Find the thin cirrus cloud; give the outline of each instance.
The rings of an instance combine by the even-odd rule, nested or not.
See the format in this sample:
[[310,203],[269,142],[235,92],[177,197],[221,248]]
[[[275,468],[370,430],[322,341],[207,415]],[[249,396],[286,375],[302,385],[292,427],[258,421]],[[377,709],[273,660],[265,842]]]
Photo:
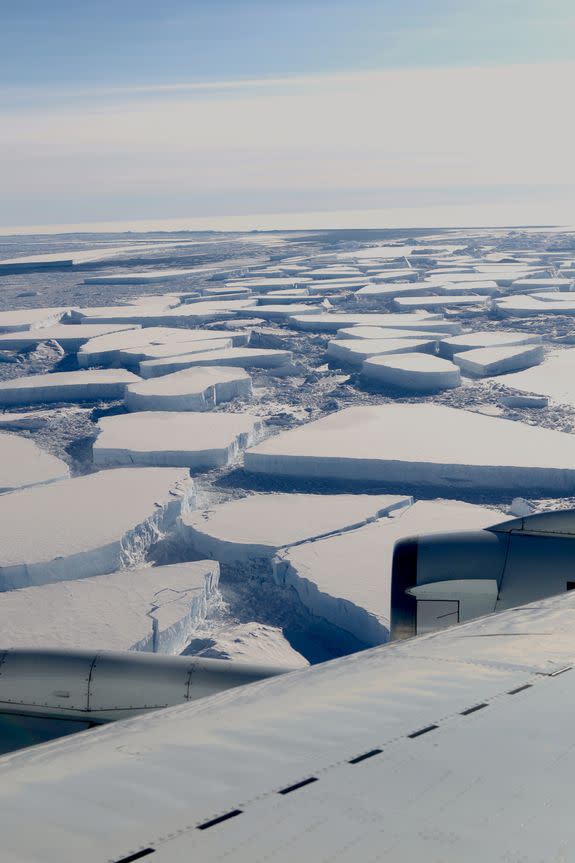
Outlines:
[[[575,125],[564,99],[565,88],[574,77],[575,63],[533,65],[526,64],[459,68],[403,69],[252,80],[107,87],[73,93],[56,92],[16,110],[6,99],[0,113],[0,179],[5,200],[18,201],[22,211],[58,192],[65,200],[72,221],[82,203],[112,197],[123,213],[144,197],[150,208],[156,198],[164,216],[169,195],[200,195],[208,209],[211,194],[220,207],[228,194],[245,193],[244,212],[250,212],[250,193],[281,196],[298,190],[308,195],[315,190],[361,190],[471,186],[575,184],[575,166],[570,145]],[[1,214],[3,224],[15,221]]]

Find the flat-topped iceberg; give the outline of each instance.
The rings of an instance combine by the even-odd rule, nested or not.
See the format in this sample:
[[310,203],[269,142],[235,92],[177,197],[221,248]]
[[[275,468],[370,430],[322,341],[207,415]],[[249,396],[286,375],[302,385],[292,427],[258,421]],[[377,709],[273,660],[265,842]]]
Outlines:
[[540,364],[544,358],[544,350],[542,345],[521,345],[517,346],[480,348],[453,355],[453,361],[465,374],[475,377],[482,377],[499,375],[528,368]]
[[27,349],[34,348],[43,341],[52,340],[58,342],[66,353],[76,353],[82,345],[93,338],[114,333],[126,332],[139,326],[134,324],[114,325],[75,325],[57,324],[50,326],[0,335],[0,350],[22,351]]
[[439,343],[439,353],[450,360],[454,354],[481,348],[520,346],[528,344],[541,344],[542,339],[540,335],[528,332],[524,333],[497,329],[490,331],[480,331],[442,338]]
[[363,325],[380,327],[425,330],[433,330],[434,332],[457,333],[462,330],[459,323],[444,320],[442,315],[425,312],[415,312],[408,314],[386,313],[334,313],[295,315],[289,319],[289,323],[301,330],[323,332],[336,332],[341,328]]
[[196,561],[163,566],[128,570],[76,580],[41,585],[0,593],[0,624],[4,646],[12,648],[58,648],[95,650],[131,650],[167,654],[181,654],[189,641],[194,629],[205,621],[208,599],[216,592],[219,576],[219,565],[213,561]]
[[193,504],[193,487],[188,471],[178,469],[133,468],[102,472],[14,492],[0,497],[0,522],[3,526],[3,540],[0,550],[0,591],[115,572],[143,562],[150,547],[175,526],[180,514]]
[[575,406],[575,349],[567,349],[549,355],[542,364],[534,368],[506,375],[502,381],[506,386],[526,393],[535,393],[539,395],[547,396],[557,403]]
[[50,483],[69,477],[69,468],[64,462],[40,448],[32,440],[12,434],[0,432],[0,494],[39,484]]
[[58,323],[69,310],[65,307],[52,308],[20,309],[8,311],[0,311],[0,333],[7,333],[30,330],[51,325]]
[[245,348],[231,348],[186,354],[179,356],[153,360],[148,360],[141,362],[139,368],[141,376],[146,379],[173,373],[182,369],[200,366],[224,366],[246,368],[275,368],[284,366],[292,361],[292,353],[287,350],[275,349]]
[[503,491],[520,490],[533,494],[535,489],[569,495],[575,493],[575,437],[565,433],[439,405],[424,403],[420,404],[395,404],[349,408],[268,439],[245,453],[245,469],[259,474],[326,479],[342,482],[398,483],[451,489],[480,487]]
[[412,499],[403,495],[378,495],[352,494],[330,495],[304,494],[255,494],[250,496],[211,507],[206,511],[188,512],[182,519],[183,538],[193,549],[194,553],[215,559],[224,564],[256,564],[272,557],[278,549],[299,544],[305,541],[352,529],[410,504]]
[[362,643],[371,646],[386,642],[389,638],[391,595],[391,563],[395,542],[415,534],[463,530],[480,530],[500,520],[496,511],[456,501],[420,501],[356,530],[344,532],[315,542],[306,542],[280,552],[274,559],[274,578],[278,584],[294,589],[302,602],[311,613],[337,627],[349,632]]
[[125,403],[128,411],[203,411],[210,410],[220,403],[238,398],[249,399],[252,392],[251,377],[245,370],[215,366],[185,369],[176,373],[131,384],[126,388]]
[[46,374],[33,375],[0,382],[0,405],[9,405],[93,401],[123,399],[127,385],[141,380],[138,376],[124,369],[93,369]]
[[431,353],[435,351],[437,344],[437,338],[405,339],[401,338],[395,339],[387,339],[355,339],[333,340],[328,343],[327,356],[332,360],[343,364],[360,365],[367,359],[373,356],[388,354],[411,353],[419,351]]
[[461,384],[460,369],[452,362],[432,355],[420,353],[401,353],[397,355],[384,355],[374,356],[364,361],[362,368],[362,373],[366,378],[391,387],[414,392],[432,392],[457,387]]
[[148,411],[101,418],[98,423],[100,433],[93,447],[94,464],[105,467],[123,465],[183,466],[196,470],[203,470],[224,466],[235,460],[243,450],[262,438],[264,431],[263,421],[258,417],[242,413],[217,413],[211,414],[188,412]]

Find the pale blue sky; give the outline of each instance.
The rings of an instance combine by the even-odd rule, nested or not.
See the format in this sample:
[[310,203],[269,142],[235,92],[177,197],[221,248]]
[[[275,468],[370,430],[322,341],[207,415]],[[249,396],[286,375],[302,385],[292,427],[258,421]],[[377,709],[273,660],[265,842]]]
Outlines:
[[522,200],[531,186],[546,199],[575,181],[565,140],[572,125],[570,100],[575,64],[575,5],[572,0],[290,0],[153,0],[22,0],[3,4],[0,31],[0,163],[0,225],[242,213],[305,209],[402,206],[434,197],[440,202],[488,194]]

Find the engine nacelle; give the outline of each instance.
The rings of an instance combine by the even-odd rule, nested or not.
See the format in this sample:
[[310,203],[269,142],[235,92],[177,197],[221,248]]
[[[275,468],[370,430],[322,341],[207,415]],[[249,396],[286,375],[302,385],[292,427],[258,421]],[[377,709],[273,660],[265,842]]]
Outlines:
[[506,521],[483,530],[415,536],[399,541],[394,548],[391,595],[391,639],[400,639],[431,631],[485,614],[513,607],[553,595],[575,586],[575,509],[538,514]]

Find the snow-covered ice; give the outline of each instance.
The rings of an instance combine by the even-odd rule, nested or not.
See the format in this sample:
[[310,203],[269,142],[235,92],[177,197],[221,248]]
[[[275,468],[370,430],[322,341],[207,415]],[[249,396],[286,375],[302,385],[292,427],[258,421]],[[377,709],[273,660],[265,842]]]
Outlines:
[[470,294],[447,294],[439,296],[422,296],[397,297],[393,300],[393,304],[398,310],[425,309],[441,309],[445,307],[459,306],[457,307],[481,304],[486,303],[486,297],[481,295],[469,293]]
[[497,329],[492,331],[478,331],[450,337],[443,337],[439,343],[439,352],[443,357],[452,358],[454,354],[481,348],[508,347],[542,343],[542,337],[535,333],[523,333]]
[[198,270],[186,268],[166,268],[162,269],[151,269],[139,272],[135,271],[108,274],[86,277],[82,282],[87,285],[116,284],[145,284],[188,278],[196,274]]
[[142,563],[149,548],[174,526],[181,513],[193,504],[194,489],[187,470],[178,469],[133,468],[101,472],[14,492],[0,497],[0,522],[3,526],[3,540],[0,549],[0,591],[109,573]]
[[118,332],[125,332],[134,328],[138,325],[74,325],[59,324],[50,326],[0,335],[0,350],[7,350],[20,351],[36,347],[40,342],[50,340],[57,341],[66,353],[76,353],[83,344],[93,338]]
[[226,465],[235,460],[243,449],[252,445],[263,437],[264,425],[258,417],[243,413],[208,413],[157,411],[147,411],[101,418],[98,423],[100,433],[93,446],[94,463],[101,467],[125,465],[183,466],[196,470],[204,470]]
[[387,356],[375,356],[363,362],[362,373],[367,378],[400,389],[423,393],[458,387],[461,383],[460,370],[453,362],[432,355],[420,353],[402,353],[397,355]]
[[574,281],[560,277],[556,278],[532,278],[518,279],[512,282],[511,287],[511,292],[524,293],[532,293],[536,291],[570,291]]
[[434,404],[424,403],[351,407],[268,439],[245,453],[245,469],[251,472],[270,475],[328,479],[332,481],[412,484],[438,487],[489,488],[494,490],[521,491],[538,489],[565,495],[575,494],[575,437],[561,432]]
[[60,307],[54,308],[21,309],[8,311],[0,311],[0,333],[7,333],[30,330],[51,325],[58,323],[69,310],[68,308]]
[[[244,346],[249,339],[249,331],[243,330],[235,330],[182,329],[171,327],[145,327],[91,339],[83,345],[78,353],[78,362],[80,366],[85,367],[97,365],[119,365],[124,352],[137,348],[142,348],[143,354],[147,348],[162,345],[176,345],[197,341],[232,339],[232,346]],[[132,355],[137,357],[137,351]]]
[[418,351],[433,353],[437,345],[437,338],[408,339],[399,338],[397,339],[356,339],[332,340],[328,343],[327,354],[328,358],[339,363],[354,365],[360,365],[367,359],[374,356],[387,354],[412,353]]
[[454,354],[453,361],[465,374],[476,377],[483,377],[499,375],[532,367],[541,363],[544,358],[544,350],[542,345],[519,345],[517,346],[479,348]]
[[138,376],[124,369],[99,369],[83,370],[33,375],[0,382],[0,405],[9,405],[91,401],[123,399],[127,385],[141,380]]
[[526,370],[507,375],[501,380],[508,387],[528,393],[533,393],[549,397],[555,402],[568,405],[575,406],[575,349],[567,349],[550,354],[540,366]]
[[552,294],[553,300],[546,301],[527,295],[515,295],[495,300],[495,308],[503,317],[530,317],[544,315],[575,315],[575,292],[572,301],[569,297],[562,301]]
[[182,529],[184,538],[197,554],[211,558],[226,564],[256,564],[272,557],[278,549],[299,544],[304,541],[355,528],[411,503],[411,498],[404,495],[324,495],[295,494],[256,494],[216,506],[204,511],[199,510],[185,514],[182,519]]
[[249,399],[252,392],[251,377],[245,370],[215,366],[185,369],[176,373],[131,384],[126,388],[125,403],[128,411],[203,411],[210,410],[218,404],[237,398]]
[[[69,477],[69,468],[64,462],[40,448],[32,440],[13,434],[0,432],[0,494],[39,484],[50,483]],[[2,527],[3,533],[6,528],[5,523]]]
[[203,340],[193,338],[188,341],[169,340],[164,344],[133,347],[119,351],[117,357],[118,364],[132,368],[137,368],[141,362],[149,360],[167,358],[195,353],[203,353],[213,350],[221,350],[233,347],[232,339],[223,337]]
[[479,530],[503,519],[496,511],[456,501],[421,501],[363,527],[314,542],[306,542],[278,553],[274,560],[274,577],[278,584],[293,588],[309,611],[339,628],[348,631],[363,643],[371,646],[386,642],[389,638],[391,595],[391,564],[395,541],[420,533],[426,534],[448,530]]
[[308,667],[309,663],[302,655],[292,648],[280,628],[253,621],[240,623],[216,630],[210,629],[205,632],[201,629],[195,629],[194,637],[185,652],[187,656],[191,655],[201,657],[288,668]]
[[435,338],[436,340],[445,339],[445,333],[430,331],[393,328],[361,326],[343,328],[337,331],[337,340],[356,339],[428,339]]
[[154,360],[147,360],[140,363],[140,373],[143,378],[150,378],[168,374],[187,368],[198,366],[225,366],[247,368],[272,368],[284,366],[292,361],[292,353],[288,350],[248,348],[229,348],[227,349],[185,354],[180,356]]
[[361,313],[326,313],[319,315],[295,315],[288,320],[298,329],[306,331],[327,332],[334,333],[343,328],[362,325],[389,328],[402,328],[424,330],[432,330],[435,332],[458,333],[462,330],[459,323],[445,320],[441,314],[434,314],[427,312],[415,312],[410,314],[384,313],[379,314]]
[[128,570],[76,580],[41,585],[0,593],[0,627],[5,648],[59,648],[95,650],[132,650],[168,654],[180,654],[188,642],[195,628],[204,622],[208,600],[215,593],[219,578],[219,565],[213,561],[196,561],[157,567]]

